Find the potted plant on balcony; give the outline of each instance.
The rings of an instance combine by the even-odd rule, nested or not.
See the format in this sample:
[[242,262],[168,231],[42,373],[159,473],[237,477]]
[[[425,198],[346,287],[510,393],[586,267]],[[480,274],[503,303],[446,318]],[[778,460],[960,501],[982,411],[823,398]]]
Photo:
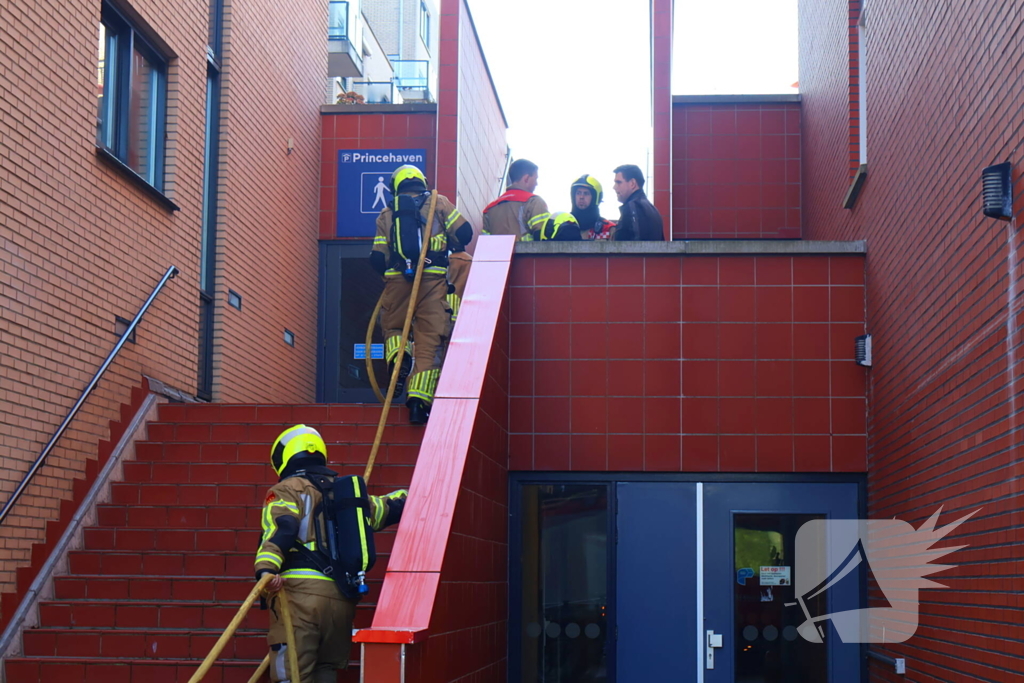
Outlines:
[[339,94],[337,98],[337,104],[365,104],[365,100],[364,96],[354,91],[347,91]]

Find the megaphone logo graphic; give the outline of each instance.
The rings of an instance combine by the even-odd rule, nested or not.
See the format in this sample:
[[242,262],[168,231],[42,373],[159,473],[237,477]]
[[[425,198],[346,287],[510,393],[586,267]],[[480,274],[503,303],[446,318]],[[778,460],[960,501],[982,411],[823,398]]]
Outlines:
[[[947,525],[935,530],[941,507],[918,529],[901,520],[848,520],[816,519],[803,524],[796,535],[796,603],[804,613],[805,620],[798,630],[801,636],[811,642],[822,643],[826,632],[824,623],[830,620],[842,643],[901,643],[913,636],[918,626],[919,589],[944,586],[925,577],[954,566],[931,563],[966,546],[939,548],[932,547],[980,510],[974,511]],[[845,589],[858,587],[864,576],[881,590],[885,599],[868,608],[860,608],[855,602],[859,591]]]

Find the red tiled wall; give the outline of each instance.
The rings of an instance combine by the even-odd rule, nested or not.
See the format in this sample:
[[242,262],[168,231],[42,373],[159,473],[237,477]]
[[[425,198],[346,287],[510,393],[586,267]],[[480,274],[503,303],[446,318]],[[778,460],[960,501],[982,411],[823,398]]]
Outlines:
[[[804,0],[800,3],[801,71],[805,141],[804,204],[808,237],[816,239],[866,239],[869,246],[867,320],[875,341],[870,393],[868,512],[874,518],[901,518],[917,526],[943,505],[942,524],[980,507],[981,512],[957,530],[951,545],[969,545],[947,559],[957,567],[933,577],[950,588],[923,591],[918,633],[905,644],[873,648],[889,656],[905,658],[919,681],[1018,681],[1024,673],[1019,644],[1019,598],[1015,591],[1024,550],[1019,541],[1024,505],[1021,489],[1021,276],[1022,149],[1019,88],[999,86],[1024,82],[1016,17],[1021,6],[1014,0],[979,0],[967,15],[952,19],[924,0],[867,4],[867,109],[868,177],[852,211],[840,208],[849,185],[849,7],[844,3]],[[1014,163],[1014,221],[1000,222],[981,215],[981,168],[1006,161]],[[871,661],[871,681],[900,681],[887,665]]]
[[853,362],[854,338],[864,332],[864,260],[862,256],[518,257],[513,264],[511,293],[510,468],[516,470],[627,471],[864,472],[866,459],[865,370]]
[[507,148],[506,141],[506,124],[468,8],[464,3],[460,17],[459,69],[458,161],[457,186],[459,211],[471,222],[477,232],[482,228],[483,208],[497,196],[504,171]]
[[427,150],[427,169],[429,179],[435,176],[435,160],[433,152],[436,142],[436,114],[432,112],[386,112],[360,113],[356,111],[351,113],[325,113],[321,116],[323,137],[322,143],[319,234],[320,239],[334,239],[336,234],[337,172],[338,149],[362,149],[421,148]]
[[675,239],[770,238],[799,238],[801,234],[801,174],[800,103],[765,103],[751,104],[675,104],[673,110],[674,129],[673,146],[673,229]]
[[440,0],[439,56],[438,77],[437,176],[436,186],[440,193],[452,198],[456,197],[458,189],[459,100],[460,29],[463,0]]
[[674,0],[651,0],[652,71],[653,153],[653,176],[654,186],[653,201],[664,218],[665,239],[672,239],[675,216],[671,209],[672,199],[674,167],[672,146],[673,142],[673,125],[671,85],[671,70],[673,47],[673,24]]

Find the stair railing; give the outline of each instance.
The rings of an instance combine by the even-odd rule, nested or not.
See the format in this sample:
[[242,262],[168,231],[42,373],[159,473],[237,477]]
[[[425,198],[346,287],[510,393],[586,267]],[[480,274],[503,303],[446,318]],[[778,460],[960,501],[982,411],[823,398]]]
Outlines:
[[129,340],[140,321],[167,282],[179,273],[179,269],[172,265],[167,270],[102,364],[83,391],[78,399],[23,478],[0,512],[0,526],[2,524],[35,475],[45,463],[47,458],[78,412],[125,344]]

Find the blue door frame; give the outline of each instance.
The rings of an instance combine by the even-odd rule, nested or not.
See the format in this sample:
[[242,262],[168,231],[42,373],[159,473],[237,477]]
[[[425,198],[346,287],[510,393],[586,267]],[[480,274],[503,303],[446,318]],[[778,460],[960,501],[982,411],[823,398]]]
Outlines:
[[[864,475],[784,475],[649,474],[511,472],[510,476],[509,595],[509,681],[525,680],[520,667],[524,625],[521,618],[522,488],[528,485],[603,483],[609,486],[609,532],[616,540],[609,544],[609,629],[615,640],[608,654],[608,682],[628,683],[635,680],[685,680],[700,683],[734,683],[733,658],[733,568],[732,521],[735,513],[811,514],[837,518],[864,518],[866,503]],[[863,646],[829,644],[830,683],[860,683],[866,674]],[[720,629],[724,639],[713,671],[706,669],[706,631]],[[840,598],[861,603],[865,596],[862,586],[857,595]]]

